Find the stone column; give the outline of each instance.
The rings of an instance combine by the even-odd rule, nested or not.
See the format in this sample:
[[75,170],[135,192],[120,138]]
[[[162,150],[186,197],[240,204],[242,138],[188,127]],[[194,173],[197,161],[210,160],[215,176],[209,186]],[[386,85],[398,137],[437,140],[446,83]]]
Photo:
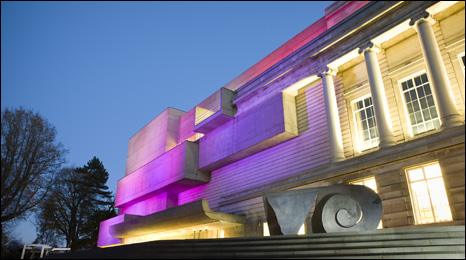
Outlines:
[[414,25],[419,38],[429,77],[432,90],[435,95],[440,118],[441,120],[441,127],[444,128],[461,125],[463,121],[457,110],[451,91],[451,86],[445,66],[443,62],[439,48],[437,44],[429,16],[427,12],[414,16],[410,21],[410,25]]
[[325,105],[325,109],[327,117],[328,128],[329,134],[329,140],[331,152],[331,158],[333,162],[340,161],[344,159],[344,155],[342,138],[337,104],[334,86],[333,79],[335,72],[331,70],[327,69],[327,70],[319,74],[319,76],[322,80],[323,89]]
[[378,61],[377,54],[379,50],[373,43],[369,42],[368,44],[360,48],[359,52],[364,54],[368,77],[376,120],[380,143],[379,144],[380,147],[386,147],[394,145],[395,143],[392,127],[390,114],[387,101],[381,72]]

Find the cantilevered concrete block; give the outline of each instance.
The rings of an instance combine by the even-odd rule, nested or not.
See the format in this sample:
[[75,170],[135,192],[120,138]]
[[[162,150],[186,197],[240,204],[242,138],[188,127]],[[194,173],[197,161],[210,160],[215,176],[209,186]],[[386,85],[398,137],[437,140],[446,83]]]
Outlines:
[[172,108],[168,108],[160,114],[130,138],[128,145],[128,152],[126,166],[126,175],[129,175],[141,167],[172,148],[178,143],[179,125],[180,117],[186,112]]
[[124,177],[118,182],[115,203],[116,207],[120,207],[127,203],[135,201],[137,199],[142,199],[147,198],[155,192],[161,191],[163,189],[169,190],[174,193],[182,191],[192,187],[209,181],[210,176],[208,173],[198,170],[198,144],[192,142],[186,141],[139,168],[131,174]]
[[202,225],[207,225],[212,223],[219,222],[222,224],[232,226],[237,225],[241,225],[245,223],[245,218],[240,216],[218,212],[215,212],[210,209],[206,200],[199,200],[187,204],[169,209],[149,215],[128,219],[126,219],[111,226],[109,232],[113,238],[128,238],[150,234],[154,234],[166,231],[175,230]]
[[122,240],[118,238],[114,237],[110,234],[110,227],[114,225],[120,223],[125,223],[123,222],[128,221],[132,218],[136,217],[137,216],[122,214],[106,220],[100,222],[98,238],[97,245],[99,247],[103,247],[111,245],[113,246],[122,244]]
[[280,235],[297,234],[300,226],[304,224],[306,216],[312,212],[312,222],[311,233],[318,233],[362,231],[376,229],[382,215],[382,204],[381,200],[377,194],[369,188],[361,185],[333,185],[327,187],[303,189],[266,194],[264,197],[264,207],[271,235]]
[[201,170],[212,170],[268,148],[272,146],[294,137],[298,134],[297,127],[295,102],[294,97],[280,93],[238,115],[232,120],[213,130],[203,137],[200,141],[200,157],[199,165]]
[[196,107],[196,117],[194,129],[195,132],[203,133],[207,133],[229,121],[234,118],[235,110],[234,106],[232,102],[234,95],[233,91],[225,88],[221,88],[212,95],[198,105]]

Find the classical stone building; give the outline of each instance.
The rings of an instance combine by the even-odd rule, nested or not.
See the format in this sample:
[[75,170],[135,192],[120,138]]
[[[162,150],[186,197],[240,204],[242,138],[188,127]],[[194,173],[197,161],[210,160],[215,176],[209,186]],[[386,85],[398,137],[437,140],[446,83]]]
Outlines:
[[[268,235],[262,196],[268,192],[345,183],[358,183],[372,187],[382,199],[384,212],[379,228],[386,228],[415,225],[464,225],[465,211],[464,205],[465,73],[464,63],[465,29],[465,3],[458,1],[417,1],[365,2],[338,1],[327,8],[323,17],[189,111],[168,108],[145,126],[130,139],[125,176],[118,183],[115,205],[119,210],[119,216],[101,222],[98,245],[102,247],[161,239],[212,238]],[[309,225],[305,224],[300,233],[311,233]]]

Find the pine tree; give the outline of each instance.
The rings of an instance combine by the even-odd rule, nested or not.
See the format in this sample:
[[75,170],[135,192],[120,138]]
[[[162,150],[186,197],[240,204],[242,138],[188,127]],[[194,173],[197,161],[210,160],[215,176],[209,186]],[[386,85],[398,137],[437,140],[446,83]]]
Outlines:
[[49,237],[54,234],[64,238],[67,246],[74,250],[96,247],[100,221],[116,216],[113,204],[113,199],[112,194],[106,185],[108,178],[108,173],[99,158],[93,157],[85,166],[76,168],[66,168],[61,171],[49,196],[41,205],[38,217],[38,228],[39,232],[38,237],[45,241]]
[[81,247],[89,248],[90,247],[95,247],[98,236],[99,225],[101,221],[115,216],[115,209],[113,205],[113,197],[111,192],[106,185],[108,178],[108,173],[103,164],[95,155],[85,166],[77,169],[77,171],[84,175],[84,184],[92,195],[89,197],[90,201],[89,202],[92,208],[88,221],[85,224],[82,229],[84,236],[81,240]]

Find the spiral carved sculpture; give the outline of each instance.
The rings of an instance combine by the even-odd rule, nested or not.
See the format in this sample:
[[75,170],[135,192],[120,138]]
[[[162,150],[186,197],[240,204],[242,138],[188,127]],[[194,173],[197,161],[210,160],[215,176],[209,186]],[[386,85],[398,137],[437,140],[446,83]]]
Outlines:
[[266,194],[264,197],[264,206],[271,236],[272,235],[279,235],[296,234],[309,215],[311,216],[311,233],[317,233],[342,232],[353,231],[363,231],[376,229],[381,218],[382,214],[382,203],[380,197],[371,189],[361,185],[334,185],[320,188],[311,188]]

